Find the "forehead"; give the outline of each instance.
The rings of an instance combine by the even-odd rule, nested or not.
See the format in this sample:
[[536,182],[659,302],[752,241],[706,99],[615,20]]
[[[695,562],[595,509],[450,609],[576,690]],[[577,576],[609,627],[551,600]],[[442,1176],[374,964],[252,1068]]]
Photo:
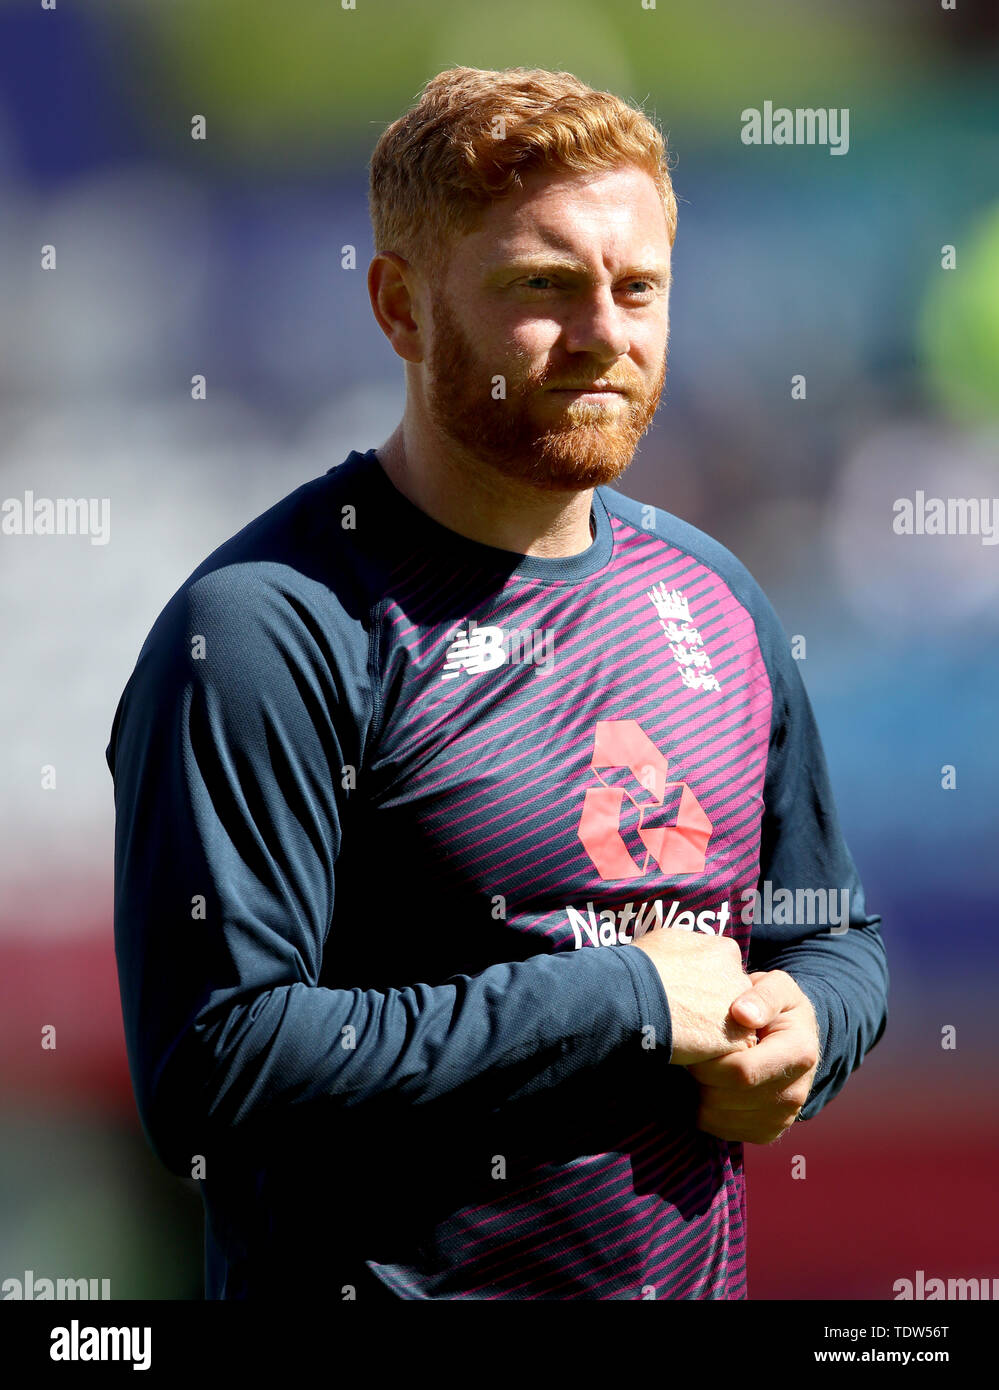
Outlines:
[[606,255],[657,260],[668,268],[670,251],[665,213],[656,183],[648,173],[634,166],[627,166],[585,175],[535,170],[524,176],[522,188],[488,206],[475,230],[459,242],[459,257],[469,265],[495,264],[505,259],[544,250],[579,256]]

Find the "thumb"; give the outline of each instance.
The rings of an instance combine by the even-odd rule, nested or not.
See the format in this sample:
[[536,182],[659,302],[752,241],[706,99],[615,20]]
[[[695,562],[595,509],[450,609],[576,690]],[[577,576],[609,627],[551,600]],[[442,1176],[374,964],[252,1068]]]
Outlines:
[[738,997],[733,1003],[730,1011],[749,1026],[758,1027],[768,1024],[792,1002],[787,989],[788,979],[780,970],[755,975],[754,987]]

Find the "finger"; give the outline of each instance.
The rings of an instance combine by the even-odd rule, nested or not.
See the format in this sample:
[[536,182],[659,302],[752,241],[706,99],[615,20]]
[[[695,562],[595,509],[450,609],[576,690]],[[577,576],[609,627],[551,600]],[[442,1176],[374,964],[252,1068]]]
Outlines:
[[738,1047],[716,1057],[699,1062],[686,1064],[685,1068],[698,1082],[706,1084],[723,1084],[732,1074],[732,1064],[735,1058],[750,1056],[763,1040],[754,1033],[746,1041],[746,1047]]
[[745,992],[733,1002],[730,1011],[738,1022],[755,1027],[765,1026],[785,1010],[794,1006],[799,1000],[799,991],[794,981],[783,971],[762,972],[751,990]]
[[708,1110],[712,1115],[724,1113],[743,1116],[754,1113],[785,1118],[801,1109],[807,1100],[810,1084],[807,1078],[803,1077],[785,1085],[776,1082],[766,1086],[745,1091],[736,1091],[724,1088],[702,1087],[700,1094],[700,1105]]
[[801,1107],[796,1104],[776,1104],[760,1110],[746,1111],[733,1110],[725,1105],[721,1106],[705,1103],[698,1109],[696,1127],[726,1141],[770,1144],[793,1125]]
[[757,1117],[739,1119],[736,1115],[717,1119],[707,1118],[696,1127],[721,1140],[733,1143],[737,1142],[745,1144],[768,1145],[780,1139],[794,1123],[793,1117],[783,1121],[771,1121]]
[[729,1090],[751,1090],[761,1086],[788,1084],[811,1071],[815,1060],[809,1049],[809,1038],[803,1029],[789,1029],[771,1032],[763,1036],[756,1047],[747,1051],[730,1053],[705,1063],[692,1064],[687,1069],[698,1083]]

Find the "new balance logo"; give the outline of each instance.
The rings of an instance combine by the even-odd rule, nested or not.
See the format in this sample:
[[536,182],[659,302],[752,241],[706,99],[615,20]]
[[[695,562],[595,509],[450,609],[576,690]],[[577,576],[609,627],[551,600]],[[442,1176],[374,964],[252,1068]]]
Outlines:
[[507,664],[532,664],[539,670],[550,671],[554,662],[554,631],[550,629],[532,629],[504,628],[494,625],[479,625],[471,618],[467,628],[460,626],[447,650],[441,680],[452,680],[462,676],[475,676]]

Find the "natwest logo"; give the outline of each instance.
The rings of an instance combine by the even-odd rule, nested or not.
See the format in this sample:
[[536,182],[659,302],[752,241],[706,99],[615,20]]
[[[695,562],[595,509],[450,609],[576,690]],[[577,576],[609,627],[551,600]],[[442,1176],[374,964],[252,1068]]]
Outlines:
[[[650,872],[650,860],[667,876],[702,873],[713,826],[687,783],[667,781],[667,759],[634,720],[605,720],[596,723],[591,768],[601,786],[586,788],[578,830],[579,839],[601,877],[607,880],[633,879]],[[637,834],[645,848],[640,863],[632,856],[621,834],[621,812],[626,798],[639,812]],[[668,792],[680,794],[674,824],[655,824]],[[604,774],[616,769],[627,769],[630,779],[612,784]]]
[[717,909],[705,909],[697,912],[687,909],[680,911],[679,901],[671,901],[667,910],[661,898],[653,902],[643,901],[638,904],[628,902],[618,909],[606,907],[597,909],[592,901],[587,902],[585,911],[566,905],[565,911],[575,939],[574,944],[577,950],[587,942],[593,946],[611,946],[633,942],[650,930],[668,928],[722,935],[731,917],[730,903],[725,899]]

